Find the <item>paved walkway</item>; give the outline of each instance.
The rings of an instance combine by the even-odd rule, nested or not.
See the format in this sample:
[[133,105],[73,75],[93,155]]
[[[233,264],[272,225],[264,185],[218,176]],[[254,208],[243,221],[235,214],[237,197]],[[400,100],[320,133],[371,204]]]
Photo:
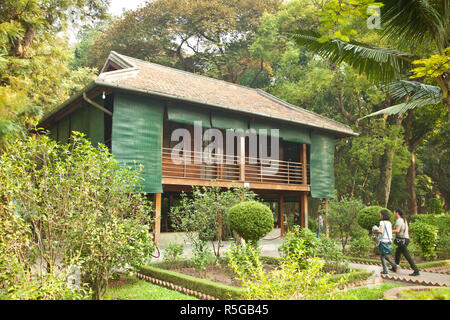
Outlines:
[[[446,285],[450,287],[450,275],[438,273],[421,271],[419,276],[409,276],[412,270],[401,268],[396,273],[389,271],[389,276],[382,276],[385,282],[406,282],[410,284],[423,285]],[[261,240],[259,243],[263,256],[279,257],[278,248],[283,240],[279,238],[274,240]],[[356,269],[374,270],[374,273],[371,278],[379,278],[381,275],[382,269],[381,265],[369,265],[350,262],[349,267]],[[189,258],[192,254],[192,247],[188,244],[184,244],[184,257]],[[226,241],[221,244],[224,246],[219,249],[222,256],[231,245],[231,241]],[[160,249],[161,253],[159,258],[151,260],[152,262],[159,261],[163,261],[165,244],[163,244]],[[208,243],[209,248],[213,249],[211,243]]]

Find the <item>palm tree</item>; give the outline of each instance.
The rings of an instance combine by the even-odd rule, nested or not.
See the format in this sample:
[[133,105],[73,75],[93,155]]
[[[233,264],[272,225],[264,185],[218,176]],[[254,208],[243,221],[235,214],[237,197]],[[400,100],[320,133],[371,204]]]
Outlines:
[[383,5],[381,9],[381,17],[384,29],[382,33],[383,37],[398,45],[395,49],[381,47],[357,41],[345,41],[338,39],[323,40],[321,34],[313,30],[299,30],[289,33],[298,45],[305,47],[325,59],[337,64],[345,62],[378,84],[387,85],[393,99],[400,103],[370,114],[363,118],[384,114],[388,115],[408,113],[405,122],[405,141],[411,154],[411,161],[406,178],[406,182],[409,195],[408,210],[410,214],[417,214],[417,205],[415,187],[415,156],[414,152],[420,139],[410,139],[408,135],[410,131],[414,117],[414,109],[426,106],[447,106],[448,120],[450,124],[450,68],[433,78],[434,85],[424,84],[420,81],[406,80],[414,66],[413,61],[421,58],[412,52],[413,47],[415,52],[432,50],[437,54],[444,56],[449,54],[450,38],[450,0],[379,0]]
[[404,79],[414,66],[413,61],[421,58],[414,54],[403,50],[432,47],[437,54],[446,55],[445,49],[450,46],[450,0],[382,0],[381,16],[384,27],[382,36],[397,43],[398,49],[384,48],[361,42],[333,39],[323,42],[321,34],[313,30],[297,30],[289,34],[298,44],[305,47],[327,60],[336,63],[344,62],[352,66],[373,81],[390,85],[396,99],[401,101],[407,99],[407,101],[365,116],[368,117],[383,114],[402,114],[409,110],[420,107],[434,105],[446,105],[448,112],[448,122],[450,122],[450,69],[434,78],[435,86],[422,84],[418,81],[408,81],[392,82],[396,80]]

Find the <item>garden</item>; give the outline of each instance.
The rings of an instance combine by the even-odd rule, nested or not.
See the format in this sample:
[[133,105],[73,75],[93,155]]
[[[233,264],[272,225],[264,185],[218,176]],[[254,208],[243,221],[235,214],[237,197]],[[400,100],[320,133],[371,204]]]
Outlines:
[[[372,226],[378,224],[381,207],[364,205],[360,200],[349,198],[331,200],[325,220],[330,232],[328,237],[322,234],[318,238],[312,230],[291,225],[287,234],[282,238],[277,257],[262,255],[260,242],[274,227],[273,211],[255,193],[245,188],[195,187],[192,193],[182,193],[180,203],[169,212],[174,229],[183,232],[192,251],[186,255],[183,244],[171,243],[164,247],[162,261],[151,262],[156,255],[152,234],[152,205],[145,195],[139,193],[139,166],[133,170],[121,167],[104,146],[93,147],[81,134],[75,133],[68,144],[60,145],[44,136],[19,140],[8,146],[8,151],[0,156],[0,180],[3,187],[0,192],[1,233],[0,262],[0,299],[246,299],[253,300],[308,299],[365,299],[369,297],[381,299],[384,292],[398,285],[386,283],[369,288],[365,281],[373,275],[373,271],[349,268],[349,261],[380,263],[378,253],[370,234]],[[448,267],[449,215],[444,213],[410,216],[411,251],[419,268]],[[446,290],[404,294],[406,298],[441,299],[449,296]],[[232,245],[224,247],[225,240]]]

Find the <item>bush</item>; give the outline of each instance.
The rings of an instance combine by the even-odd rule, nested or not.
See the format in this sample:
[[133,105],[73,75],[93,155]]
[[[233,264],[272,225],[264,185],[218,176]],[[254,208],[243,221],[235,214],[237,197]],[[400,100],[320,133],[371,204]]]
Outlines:
[[351,233],[358,232],[354,229],[360,228],[357,222],[357,217],[359,212],[364,208],[364,204],[358,199],[349,198],[345,198],[339,201],[337,200],[331,200],[329,203],[329,212],[327,217],[331,234],[334,236],[335,235],[340,239],[342,247],[342,251],[345,251],[346,246]]
[[152,241],[150,212],[151,205],[139,191],[140,185],[139,172],[121,166],[111,155],[106,147],[102,145],[95,148],[80,134],[74,134],[69,144],[59,145],[45,136],[34,139],[18,140],[8,146],[0,159],[0,216],[19,228],[25,228],[28,235],[28,242],[26,246],[22,246],[20,254],[16,250],[16,254],[20,255],[25,267],[30,268],[37,259],[41,259],[48,274],[58,270],[65,270],[72,266],[78,267],[81,272],[81,281],[89,284],[93,291],[93,298],[99,299],[106,289],[109,278],[115,268],[134,267],[150,260],[154,246]]
[[430,199],[428,204],[427,205],[427,209],[429,214],[441,214],[445,212],[444,208],[442,204],[441,200],[440,200],[436,198],[432,198],[434,199]]
[[[332,291],[340,284],[346,281],[346,277],[342,278],[336,283],[329,281],[330,275],[323,270],[324,263],[319,258],[310,258],[307,263],[303,265],[299,265],[299,261],[306,261],[307,258],[306,253],[305,239],[301,239],[300,245],[291,246],[292,250],[280,259],[279,267],[275,270],[269,271],[264,270],[260,262],[254,263],[255,259],[259,260],[258,256],[252,254],[244,255],[237,264],[237,259],[231,260],[230,266],[238,277],[242,282],[243,293],[242,298],[252,300],[252,299],[261,300],[279,299],[284,300],[299,299],[311,299]],[[252,273],[248,273],[249,265],[256,266],[255,268],[251,268]]]
[[355,238],[350,241],[350,253],[351,255],[356,257],[367,258],[370,256],[370,252],[373,248],[374,247],[374,243],[373,242],[369,236],[366,235],[359,238]]
[[420,222],[435,226],[438,230],[438,238],[437,247],[439,255],[444,258],[448,258],[448,249],[450,246],[450,215],[446,214],[429,214],[427,215],[421,214],[415,215],[410,218],[412,222]]
[[180,205],[172,208],[169,214],[174,227],[176,231],[185,232],[187,238],[194,246],[201,247],[206,242],[210,241],[213,246],[215,256],[220,257],[220,246],[221,238],[220,233],[228,229],[227,222],[228,211],[230,207],[241,202],[241,198],[248,199],[253,199],[256,194],[245,188],[235,188],[224,191],[219,186],[203,187],[193,187],[192,196],[182,192]]
[[262,268],[262,262],[259,249],[247,244],[239,245],[232,244],[232,245],[226,254],[228,262],[228,265],[236,272],[240,272],[236,275],[240,279],[256,274],[258,270]]
[[[318,241],[315,234],[310,230],[306,228],[302,228],[299,226],[294,226],[291,231],[286,234],[281,245],[279,246],[278,250],[281,257],[286,258],[290,258],[296,254],[300,250],[305,251],[304,257],[314,257],[318,246]],[[305,261],[300,261],[301,264]]]
[[195,268],[197,268],[201,270],[206,270],[207,266],[212,264],[216,261],[216,257],[211,250],[207,247],[205,242],[201,241],[200,241],[193,243],[191,262]]
[[245,201],[247,202],[242,202],[230,208],[228,214],[228,219],[230,227],[241,237],[246,241],[255,245],[259,240],[270,232],[273,228],[274,221],[273,220],[273,215],[269,207],[257,201]]
[[179,261],[183,254],[184,249],[182,244],[172,243],[171,243],[165,248],[164,253],[164,261],[169,262],[174,262]]
[[414,241],[421,247],[423,257],[427,260],[432,260],[437,257],[436,252],[436,246],[438,242],[438,230],[435,226],[418,221],[411,223],[410,228]]
[[332,239],[324,236],[320,236],[317,242],[316,252],[315,256],[319,257],[325,260],[324,268],[327,272],[334,273],[343,273],[348,271],[348,262],[342,251],[336,242]]
[[369,206],[359,211],[357,217],[357,221],[360,226],[365,229],[371,232],[373,225],[378,226],[380,221],[380,211],[384,209],[388,211],[390,215],[390,220],[392,224],[394,220],[393,214],[390,210],[379,206]]

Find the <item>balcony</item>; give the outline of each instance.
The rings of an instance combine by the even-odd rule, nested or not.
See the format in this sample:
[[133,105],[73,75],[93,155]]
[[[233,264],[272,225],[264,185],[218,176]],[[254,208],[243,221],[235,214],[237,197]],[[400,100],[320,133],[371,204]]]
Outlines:
[[233,156],[223,155],[223,159],[222,163],[204,163],[205,156],[216,158],[221,155],[213,153],[208,153],[189,151],[182,153],[175,151],[178,158],[175,163],[172,159],[173,148],[163,148],[162,153],[162,179],[163,185],[181,185],[190,186],[194,185],[205,186],[214,184],[225,187],[241,186],[245,184],[254,189],[282,190],[303,191],[309,191],[309,165],[303,163],[277,160],[270,163],[259,158],[255,158],[240,156]]

